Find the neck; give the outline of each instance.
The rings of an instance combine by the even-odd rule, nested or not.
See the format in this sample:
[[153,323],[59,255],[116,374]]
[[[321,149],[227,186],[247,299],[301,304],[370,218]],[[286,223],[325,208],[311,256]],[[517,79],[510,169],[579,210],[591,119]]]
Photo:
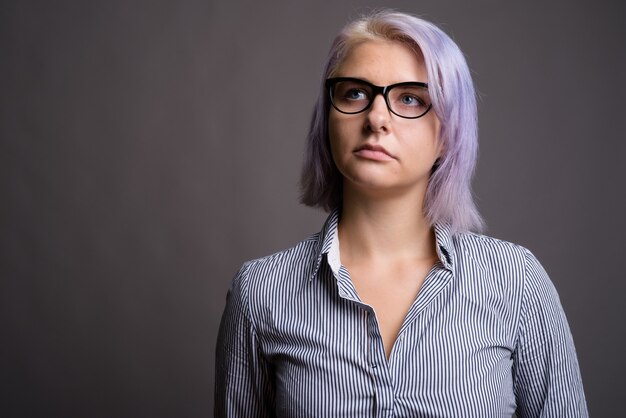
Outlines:
[[365,259],[373,260],[380,259],[392,260],[405,259],[431,260],[436,257],[434,230],[423,214],[423,207],[424,195],[403,196],[389,197],[385,199],[369,199],[344,190],[344,201],[339,228],[340,249],[342,261]]

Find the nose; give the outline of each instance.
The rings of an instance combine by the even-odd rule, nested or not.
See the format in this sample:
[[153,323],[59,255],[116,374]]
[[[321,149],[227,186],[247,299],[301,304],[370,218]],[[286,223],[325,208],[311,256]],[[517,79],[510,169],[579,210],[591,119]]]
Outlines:
[[367,110],[366,125],[366,129],[376,132],[388,130],[391,116],[384,97],[381,93],[374,97],[369,109]]

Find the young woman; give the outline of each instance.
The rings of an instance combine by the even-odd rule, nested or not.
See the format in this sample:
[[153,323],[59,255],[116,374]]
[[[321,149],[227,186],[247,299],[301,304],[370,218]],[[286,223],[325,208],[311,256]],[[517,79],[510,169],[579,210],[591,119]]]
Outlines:
[[334,41],[324,72],[324,81],[312,121],[302,179],[304,204],[326,208],[330,214],[321,232],[285,251],[246,263],[235,278],[229,293],[217,345],[215,416],[250,417],[511,417],[587,417],[586,404],[572,338],[554,287],[536,258],[523,247],[478,234],[483,224],[470,195],[470,181],[476,160],[477,138],[475,95],[468,67],[456,44],[435,25],[406,14],[382,11],[348,24]]

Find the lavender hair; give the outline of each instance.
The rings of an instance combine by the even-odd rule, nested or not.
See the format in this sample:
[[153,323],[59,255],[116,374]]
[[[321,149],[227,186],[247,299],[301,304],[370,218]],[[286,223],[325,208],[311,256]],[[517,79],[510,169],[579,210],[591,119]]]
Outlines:
[[461,51],[448,35],[432,23],[408,14],[390,11],[380,11],[349,23],[338,35],[332,44],[324,71],[319,95],[312,115],[301,178],[301,202],[309,206],[321,207],[328,211],[341,207],[343,179],[333,161],[330,150],[328,132],[329,99],[323,81],[334,74],[351,48],[363,41],[379,39],[400,42],[423,56],[428,75],[430,94],[434,111],[441,122],[440,139],[442,143],[443,153],[430,178],[425,198],[424,213],[431,224],[447,223],[454,232],[482,231],[484,224],[474,202],[471,191],[471,181],[477,158],[477,110],[475,93],[469,69]]

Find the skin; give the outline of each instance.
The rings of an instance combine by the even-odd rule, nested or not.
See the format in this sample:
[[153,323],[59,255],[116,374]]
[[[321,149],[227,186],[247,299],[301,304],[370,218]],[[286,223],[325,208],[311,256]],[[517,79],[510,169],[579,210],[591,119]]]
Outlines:
[[[389,358],[403,322],[427,275],[437,260],[433,230],[424,216],[422,208],[432,166],[442,153],[439,140],[440,122],[432,110],[419,119],[405,119],[392,114],[388,109],[383,97],[378,95],[368,110],[354,115],[343,114],[331,107],[329,115],[329,130],[331,150],[335,163],[343,176],[344,190],[342,215],[339,230],[341,262],[348,271],[361,300],[374,308],[386,354]],[[338,68],[334,76],[356,77],[381,86],[407,81],[428,81],[423,58],[401,43],[389,41],[377,40],[364,42],[352,48]]]

